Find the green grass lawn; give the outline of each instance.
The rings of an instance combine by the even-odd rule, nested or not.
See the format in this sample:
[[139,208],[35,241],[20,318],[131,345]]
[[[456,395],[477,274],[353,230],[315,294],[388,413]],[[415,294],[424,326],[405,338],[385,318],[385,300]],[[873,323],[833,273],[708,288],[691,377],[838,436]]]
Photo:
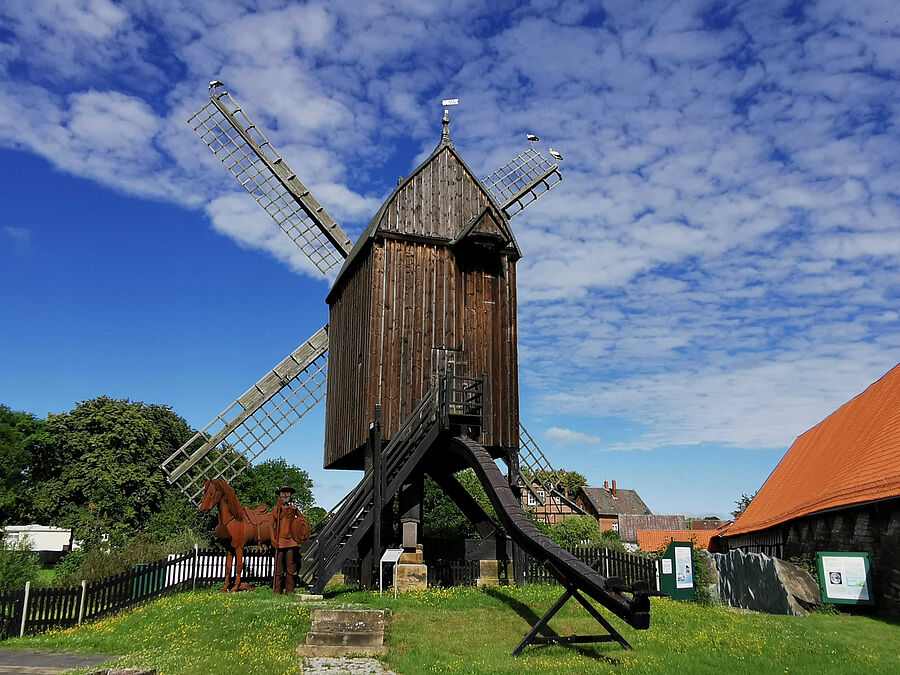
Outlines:
[[[462,588],[403,594],[395,601],[390,595],[358,591],[334,594],[326,604],[391,609],[386,641],[390,649],[385,664],[403,675],[422,673],[726,673],[900,673],[900,624],[865,617],[844,615],[816,615],[804,618],[763,615],[654,599],[651,630],[637,632],[612,619],[634,648],[630,653],[614,643],[570,647],[529,647],[519,660],[508,656],[529,628],[525,617],[531,612],[540,616],[562,593],[558,587],[528,586],[487,590]],[[292,598],[276,597],[267,589],[232,596],[209,590],[175,595],[132,611],[80,628],[5,642],[4,646],[65,649],[126,655],[116,666],[156,668],[159,674],[229,672],[270,674],[296,672],[295,647],[303,641],[310,624],[309,609]],[[572,600],[550,624],[560,633],[596,634],[600,626]]]
[[47,587],[51,586],[54,578],[54,571],[52,567],[43,567],[39,570],[37,579],[34,585],[38,587]]

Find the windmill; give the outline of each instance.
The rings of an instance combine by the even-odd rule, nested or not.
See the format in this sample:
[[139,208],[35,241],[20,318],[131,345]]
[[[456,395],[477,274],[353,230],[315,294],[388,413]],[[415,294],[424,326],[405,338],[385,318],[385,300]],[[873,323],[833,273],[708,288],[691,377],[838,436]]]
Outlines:
[[[161,464],[170,482],[180,488],[193,503],[199,503],[205,479],[220,478],[231,481],[326,396],[329,334],[327,325],[307,339]],[[227,91],[218,91],[225,85],[215,80],[210,83],[210,101],[187,121],[190,126],[236,179],[324,275],[344,263],[353,250],[353,243],[279,154],[260,129]],[[563,179],[557,162],[548,161],[534,146],[535,135],[526,135],[532,146],[485,178],[483,184],[498,211],[507,219],[521,212]],[[553,469],[532,439],[522,427],[522,454],[520,461],[527,479],[520,482],[542,504],[544,499],[532,486]],[[456,351],[436,349],[432,358],[452,362]],[[442,143],[453,147],[449,137],[449,112],[445,108]],[[551,485],[545,485],[544,495],[553,492]]]
[[[516,545],[542,563],[565,587],[567,592],[523,640],[514,656],[529,644],[550,639],[537,637],[540,627],[573,596],[609,631],[606,636],[571,636],[563,642],[616,640],[626,648],[628,644],[588,601],[585,594],[636,628],[649,628],[650,592],[646,580],[630,584],[603,576],[543,535],[528,518],[513,487],[518,482],[528,489],[551,469],[539,448],[521,426],[518,413],[516,262],[522,256],[508,222],[561,181],[558,151],[552,163],[534,148],[535,136],[527,135],[530,147],[484,179],[478,179],[457,152],[450,137],[450,111],[445,108],[438,147],[406,178],[400,181],[356,242],[352,243],[232,97],[213,80],[210,101],[188,123],[242,185],[324,274],[341,265],[327,298],[330,320],[161,465],[171,482],[196,501],[207,478],[232,479],[316,404],[326,397],[324,467],[332,469],[365,469],[362,480],[340,503],[303,556],[308,580],[317,593],[352,554],[360,557],[364,585],[377,575],[386,529],[393,534],[393,504],[396,499],[404,551],[422,561],[418,543],[423,520],[424,474],[430,474],[486,539],[499,534],[496,524],[453,476],[462,468],[473,469],[503,526]],[[500,471],[496,459],[505,460],[507,476]]]

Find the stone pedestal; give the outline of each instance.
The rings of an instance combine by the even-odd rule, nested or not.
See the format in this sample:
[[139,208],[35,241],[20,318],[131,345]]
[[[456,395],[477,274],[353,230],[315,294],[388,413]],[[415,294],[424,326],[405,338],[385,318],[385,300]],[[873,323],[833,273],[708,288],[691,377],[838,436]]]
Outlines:
[[383,610],[311,610],[312,627],[307,635],[306,644],[298,646],[297,653],[303,657],[341,656],[349,654],[357,654],[374,655],[384,653],[386,649],[383,644],[385,619]]
[[479,576],[476,582],[477,587],[508,585],[513,573],[512,565],[511,561],[502,562],[497,560],[482,560],[478,562],[480,567]]
[[415,551],[408,551],[401,554],[400,561],[396,564],[397,574],[397,588],[398,592],[414,590],[422,590],[427,588],[427,567],[424,563],[422,545],[418,544]]
[[346,582],[345,575],[341,573],[337,573],[331,577],[331,578],[326,584],[325,588],[330,588],[334,586],[343,586]]

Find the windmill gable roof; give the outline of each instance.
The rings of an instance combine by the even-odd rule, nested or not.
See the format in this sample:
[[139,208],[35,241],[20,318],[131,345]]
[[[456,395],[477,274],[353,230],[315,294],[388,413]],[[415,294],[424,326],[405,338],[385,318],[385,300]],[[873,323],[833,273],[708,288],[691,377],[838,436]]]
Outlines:
[[798,437],[747,508],[727,532],[728,536],[766,529],[796,518],[835,508],[900,496],[900,364],[860,394],[839,408],[820,423]]
[[580,488],[579,492],[598,515],[609,515],[630,514],[651,515],[650,510],[634,490],[618,488],[614,497],[609,489],[586,486]]
[[[400,183],[382,205],[353,247],[338,274],[326,300],[331,300],[341,281],[378,233],[393,233],[421,238],[425,240],[450,242],[457,238],[467,226],[486,222],[483,217],[486,210],[489,214],[488,221],[496,224],[507,240],[506,247],[518,259],[521,253],[505,215],[497,203],[457,152],[451,143],[442,141],[427,159]],[[449,218],[433,219],[429,217],[436,203],[444,194],[448,202]],[[408,204],[399,204],[408,199]],[[454,186],[451,192],[447,186]]]

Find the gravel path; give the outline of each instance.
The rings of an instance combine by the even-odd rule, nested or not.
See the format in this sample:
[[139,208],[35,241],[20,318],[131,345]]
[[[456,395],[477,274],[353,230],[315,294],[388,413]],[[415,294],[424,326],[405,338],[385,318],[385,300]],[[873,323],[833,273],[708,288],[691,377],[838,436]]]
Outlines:
[[0,674],[8,674],[49,675],[53,673],[61,673],[68,669],[90,667],[117,658],[113,655],[73,653],[64,653],[45,650],[0,648]]
[[397,675],[392,671],[386,670],[378,660],[371,658],[335,658],[315,657],[305,659],[302,671],[305,675]]

